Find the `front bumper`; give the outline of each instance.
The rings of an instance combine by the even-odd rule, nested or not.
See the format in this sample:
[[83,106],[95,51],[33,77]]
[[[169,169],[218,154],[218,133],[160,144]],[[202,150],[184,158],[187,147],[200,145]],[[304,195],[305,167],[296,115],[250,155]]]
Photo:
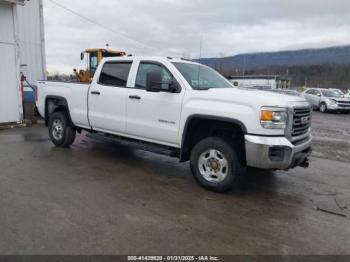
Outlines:
[[334,104],[328,104],[327,107],[328,110],[333,111],[350,111],[350,105]]
[[301,142],[295,145],[290,142],[287,138],[283,137],[267,137],[251,135],[246,135],[245,138],[246,154],[247,166],[258,168],[267,169],[272,169],[287,170],[302,165],[306,162],[312,151],[311,147],[312,141],[311,135]]

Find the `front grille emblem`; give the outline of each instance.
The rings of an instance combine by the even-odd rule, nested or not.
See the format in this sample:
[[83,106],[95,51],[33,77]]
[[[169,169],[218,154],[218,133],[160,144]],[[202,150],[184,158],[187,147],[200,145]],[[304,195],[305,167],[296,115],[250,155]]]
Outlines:
[[305,124],[309,123],[310,119],[310,117],[306,116],[308,117],[302,117],[301,119],[301,123],[304,124]]

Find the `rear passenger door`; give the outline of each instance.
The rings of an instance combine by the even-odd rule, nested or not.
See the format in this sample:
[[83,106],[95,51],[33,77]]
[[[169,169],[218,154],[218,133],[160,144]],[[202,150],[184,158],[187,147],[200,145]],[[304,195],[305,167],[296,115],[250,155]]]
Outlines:
[[[128,94],[128,90],[127,90],[129,75],[132,63],[132,61],[120,61],[114,62],[106,62],[103,66],[97,81],[93,81],[88,94],[89,116],[89,121],[92,128],[99,131],[103,131],[111,133],[126,133],[126,98]],[[98,77],[96,76],[94,80]]]

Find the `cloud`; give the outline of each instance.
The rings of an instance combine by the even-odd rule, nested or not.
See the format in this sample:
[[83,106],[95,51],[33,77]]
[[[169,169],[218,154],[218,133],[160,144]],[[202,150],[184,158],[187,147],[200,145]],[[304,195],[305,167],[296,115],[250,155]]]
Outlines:
[[47,62],[49,70],[67,72],[69,68],[85,66],[79,59],[81,50],[90,47],[103,47],[108,42],[111,47],[123,50],[136,55],[150,55],[183,56],[194,58],[199,56],[200,39],[203,39],[203,57],[219,56],[219,54],[230,55],[246,52],[268,51],[341,45],[350,43],[350,1],[344,0],[330,1],[320,0],[316,1],[294,0],[247,0],[243,1],[227,0],[118,0],[92,1],[78,0],[74,1],[60,0],[59,3],[100,24],[104,25],[107,29],[96,26],[56,6],[50,0],[44,0],[44,7],[47,56]]

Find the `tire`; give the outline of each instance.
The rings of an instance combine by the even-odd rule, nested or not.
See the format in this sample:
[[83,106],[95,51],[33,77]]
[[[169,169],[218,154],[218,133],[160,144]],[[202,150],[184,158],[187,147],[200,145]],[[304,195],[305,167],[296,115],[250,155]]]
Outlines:
[[49,135],[52,142],[58,147],[66,148],[72,145],[75,139],[76,135],[76,130],[73,125],[72,125],[68,119],[67,114],[64,112],[60,111],[60,112],[53,113],[50,117],[49,122]]
[[239,185],[240,178],[244,175],[244,166],[238,156],[235,149],[226,141],[224,139],[213,137],[209,137],[199,142],[193,149],[191,153],[191,171],[196,181],[203,187],[212,191],[222,193],[226,192]]
[[327,111],[327,105],[326,104],[322,102],[320,105],[319,109],[321,113],[326,113]]

